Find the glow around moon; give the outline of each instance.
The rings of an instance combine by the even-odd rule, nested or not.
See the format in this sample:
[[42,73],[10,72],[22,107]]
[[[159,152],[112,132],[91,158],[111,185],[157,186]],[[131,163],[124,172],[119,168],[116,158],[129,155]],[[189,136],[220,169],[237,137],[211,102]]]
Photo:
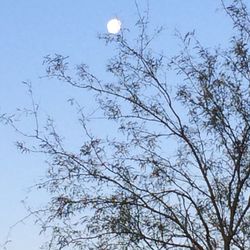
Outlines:
[[108,32],[112,34],[116,34],[120,31],[121,27],[121,21],[119,19],[115,18],[110,20],[109,20],[107,24],[107,28]]

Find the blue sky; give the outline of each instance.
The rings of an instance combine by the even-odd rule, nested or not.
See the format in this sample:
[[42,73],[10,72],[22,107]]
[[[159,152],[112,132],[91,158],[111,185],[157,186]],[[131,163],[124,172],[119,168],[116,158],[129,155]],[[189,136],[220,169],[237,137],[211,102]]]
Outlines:
[[[40,78],[44,73],[42,62],[45,55],[57,53],[70,57],[70,61],[74,64],[85,62],[90,65],[96,73],[105,78],[104,70],[105,62],[114,53],[112,48],[106,47],[103,42],[97,39],[97,34],[106,32],[106,24],[109,19],[116,16],[120,18],[123,25],[131,30],[131,36],[136,36],[133,29],[137,17],[135,5],[133,0],[70,0],[45,0],[41,1],[29,0],[1,0],[0,17],[0,57],[1,61],[0,74],[0,112],[12,113],[19,107],[27,107],[30,101],[22,81],[29,80],[33,83],[35,97],[41,107],[42,114],[51,114],[58,122],[66,136],[73,134],[77,137],[77,131],[71,131],[75,121],[68,120],[65,127],[64,117],[70,115],[72,110],[65,100],[74,96],[87,106],[92,104],[92,100],[87,95],[62,84],[56,81]],[[219,44],[224,45],[228,40],[231,30],[230,22],[221,9],[220,0],[149,0],[151,26],[164,26],[164,31],[159,39],[155,44],[156,48],[168,54],[172,54],[178,50],[178,42],[174,36],[176,28],[184,34],[194,29],[200,41],[207,46],[212,47]],[[1,201],[0,216],[0,244],[8,232],[8,228],[24,216],[26,212],[20,201],[28,195],[30,204],[36,206],[46,199],[46,195],[28,194],[28,188],[40,179],[45,170],[44,157],[38,155],[22,154],[16,150],[14,143],[17,135],[9,128],[5,126],[0,126],[0,197]],[[12,231],[11,237],[12,241],[8,246],[8,250],[22,250],[27,249],[38,250],[43,238],[38,236],[38,229],[29,219],[24,223],[18,224]],[[142,9],[145,8],[145,0],[136,0]],[[32,128],[32,124],[26,123],[26,129]]]

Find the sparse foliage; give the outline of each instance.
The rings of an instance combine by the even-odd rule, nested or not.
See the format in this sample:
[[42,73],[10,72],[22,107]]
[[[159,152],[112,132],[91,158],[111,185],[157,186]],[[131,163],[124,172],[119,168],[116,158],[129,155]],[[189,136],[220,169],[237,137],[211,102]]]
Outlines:
[[[79,89],[93,92],[105,118],[115,123],[118,129],[107,138],[98,138],[90,132],[84,114],[79,106],[79,119],[85,135],[84,143],[78,152],[71,152],[66,149],[51,120],[47,124],[47,136],[42,136],[38,128],[33,136],[40,144],[36,150],[46,153],[50,159],[47,180],[39,186],[48,189],[52,196],[45,215],[44,229],[53,231],[49,249],[62,249],[66,247],[84,249],[191,249],[196,250],[234,249],[245,250],[250,249],[250,60],[249,48],[250,30],[249,12],[242,1],[236,0],[229,6],[223,6],[234,23],[235,35],[230,42],[229,48],[212,50],[204,48],[190,33],[181,38],[184,45],[181,53],[167,61],[163,56],[155,53],[150,47],[152,37],[147,34],[148,19],[140,16],[137,25],[140,31],[136,43],[131,45],[126,38],[126,30],[117,35],[105,35],[102,39],[117,46],[118,52],[107,66],[107,71],[113,75],[113,81],[106,83],[91,73],[85,64],[77,66],[77,74],[72,76],[68,70],[68,58],[58,55],[45,57],[48,76],[57,78]],[[170,89],[165,78],[169,71],[175,71],[181,81],[176,92]],[[19,144],[20,149],[25,151],[25,145]],[[37,114],[36,108],[32,114]]]

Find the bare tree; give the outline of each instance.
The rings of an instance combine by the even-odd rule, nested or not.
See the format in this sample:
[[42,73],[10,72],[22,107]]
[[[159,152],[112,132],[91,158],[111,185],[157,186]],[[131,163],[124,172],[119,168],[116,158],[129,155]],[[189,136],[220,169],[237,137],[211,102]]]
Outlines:
[[[126,38],[126,30],[117,35],[104,35],[102,39],[117,46],[118,52],[107,66],[107,70],[113,74],[113,81],[106,83],[91,73],[85,65],[77,65],[75,78],[68,68],[67,58],[59,55],[47,56],[45,60],[48,77],[56,78],[84,91],[92,91],[105,118],[116,125],[118,129],[114,137],[98,138],[89,131],[87,120],[79,105],[80,121],[85,137],[82,147],[75,153],[66,149],[51,120],[47,124],[47,136],[43,136],[37,125],[35,134],[28,136],[36,139],[39,144],[38,148],[27,149],[42,152],[49,156],[48,179],[38,187],[47,188],[52,197],[43,215],[44,220],[43,230],[51,230],[52,238],[48,245],[49,249],[77,248],[82,249],[192,249],[207,250],[222,249],[226,250],[235,249],[245,250],[250,249],[250,86],[250,56],[249,52],[250,26],[249,13],[243,1],[234,0],[229,7],[224,5],[225,12],[232,18],[235,33],[226,49],[207,50],[195,39],[192,32],[181,38],[184,46],[181,53],[167,61],[165,57],[154,52],[150,46],[155,34],[151,36],[147,33],[148,19],[140,15],[137,25],[140,30],[137,41],[131,45]],[[176,91],[170,89],[164,77],[171,71],[176,72],[181,82]],[[33,105],[33,115],[37,118],[37,107]],[[19,142],[20,150],[26,150],[26,146]]]

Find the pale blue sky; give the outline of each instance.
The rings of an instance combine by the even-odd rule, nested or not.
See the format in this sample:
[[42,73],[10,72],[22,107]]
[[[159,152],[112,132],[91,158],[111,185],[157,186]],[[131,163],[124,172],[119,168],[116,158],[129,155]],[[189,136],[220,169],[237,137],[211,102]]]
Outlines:
[[[85,94],[54,81],[38,78],[44,74],[42,63],[44,55],[57,53],[69,56],[73,63],[87,62],[94,71],[104,77],[104,65],[108,58],[113,52],[112,48],[106,47],[103,42],[97,39],[97,34],[106,32],[106,24],[109,19],[115,16],[120,18],[124,26],[131,29],[131,36],[136,36],[133,32],[133,27],[137,17],[134,0],[45,0],[41,1],[31,0],[1,0],[0,9],[0,58],[1,62],[0,71],[0,112],[14,112],[17,107],[26,107],[29,103],[25,87],[20,83],[25,80],[31,80],[34,87],[35,96],[41,106],[42,114],[53,114],[60,125],[60,120],[64,122],[64,116],[70,115],[71,109],[66,103],[66,99],[76,95],[85,105],[91,104],[91,99]],[[165,29],[155,46],[167,54],[171,54],[178,50],[177,41],[173,35],[177,29],[184,33],[196,29],[197,36],[203,44],[210,47],[227,42],[231,32],[230,21],[221,10],[220,0],[149,0],[151,26],[158,26],[162,25]],[[0,243],[3,241],[9,227],[26,214],[25,210],[20,202],[27,194],[27,188],[36,182],[44,173],[45,167],[43,162],[44,158],[37,155],[22,155],[16,150],[14,143],[16,136],[11,129],[0,125],[0,197],[1,201],[0,216]],[[24,250],[29,249],[38,250],[42,239],[37,236],[38,230],[29,219],[25,224],[20,224],[12,230],[11,238],[13,242],[8,245],[8,250]],[[62,130],[67,136],[71,135],[73,123],[68,122],[66,126],[62,126]],[[38,204],[46,197],[34,194],[29,201],[33,204]],[[146,0],[136,0],[143,10]],[[77,135],[77,130],[72,134]]]

